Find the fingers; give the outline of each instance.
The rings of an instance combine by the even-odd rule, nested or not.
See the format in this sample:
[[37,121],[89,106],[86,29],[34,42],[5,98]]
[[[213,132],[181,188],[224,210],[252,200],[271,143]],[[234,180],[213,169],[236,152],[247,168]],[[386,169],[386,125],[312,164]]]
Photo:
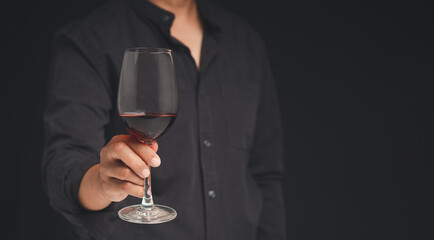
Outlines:
[[141,157],[137,154],[123,141],[119,141],[112,144],[110,154],[112,159],[118,159],[120,160],[131,169],[134,173],[143,178],[148,175],[149,175],[149,168]]
[[150,146],[141,143],[134,139],[129,138],[124,142],[142,159],[149,165],[153,167],[158,167],[161,163],[160,157],[156,154],[156,150],[158,150],[158,144],[156,143]]
[[[117,161],[111,168],[107,168],[105,172],[106,176],[111,178],[115,178],[121,180],[128,181],[137,185],[142,186],[144,185],[144,178],[140,177],[136,174],[128,167],[126,165],[119,161]],[[144,177],[149,177],[149,170]]]
[[142,186],[137,185],[131,182],[125,181],[120,180],[115,178],[112,178],[107,184],[107,191],[106,189],[107,194],[111,197],[112,201],[117,201],[115,202],[121,201],[126,198],[127,195],[136,196],[134,197],[142,198],[144,194],[144,187]]
[[154,151],[155,152],[159,151],[158,150],[158,144],[155,140],[153,144],[148,147],[151,147]]
[[100,151],[100,166],[99,170],[100,181],[104,196],[112,201],[121,201],[129,195],[138,197],[142,197],[144,192],[144,178],[150,177],[150,166],[157,167],[162,163],[159,157],[156,153],[158,150],[158,143],[155,142],[149,146],[141,143],[132,136],[128,135],[119,135],[112,138],[112,140]]

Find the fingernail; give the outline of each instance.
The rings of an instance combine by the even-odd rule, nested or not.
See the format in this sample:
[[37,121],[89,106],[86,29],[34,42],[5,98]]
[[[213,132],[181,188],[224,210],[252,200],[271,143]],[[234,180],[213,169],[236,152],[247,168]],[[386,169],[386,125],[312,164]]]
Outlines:
[[145,178],[149,176],[150,172],[148,169],[144,169],[142,172],[142,176]]
[[151,161],[152,165],[155,167],[159,166],[160,164],[160,160],[156,157],[154,157]]

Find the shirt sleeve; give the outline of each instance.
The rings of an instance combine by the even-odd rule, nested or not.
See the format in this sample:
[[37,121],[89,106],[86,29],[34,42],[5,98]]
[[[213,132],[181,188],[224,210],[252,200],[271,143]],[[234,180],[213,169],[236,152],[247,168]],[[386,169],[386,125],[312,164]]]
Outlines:
[[[56,34],[53,44],[53,53],[50,66],[49,75],[47,104],[44,114],[45,146],[42,167],[43,184],[48,196],[50,205],[59,212],[71,223],[77,227],[86,229],[89,235],[99,235],[104,234],[111,222],[117,217],[111,206],[102,211],[94,212],[85,211],[78,203],[78,191],[81,180],[86,171],[95,164],[99,163],[99,151],[105,143],[104,127],[109,122],[109,112],[112,107],[112,99],[110,86],[97,66],[100,61],[98,54],[90,46],[66,29]],[[96,221],[99,227],[94,227]]]
[[282,190],[283,166],[284,156],[282,138],[282,130],[278,103],[276,95],[274,83],[265,50],[261,41],[261,63],[260,67],[261,71],[262,81],[260,100],[258,108],[255,132],[253,143],[251,150],[249,165],[254,178],[262,193],[262,208],[257,235],[259,240],[281,240],[286,239],[285,224],[284,203]]

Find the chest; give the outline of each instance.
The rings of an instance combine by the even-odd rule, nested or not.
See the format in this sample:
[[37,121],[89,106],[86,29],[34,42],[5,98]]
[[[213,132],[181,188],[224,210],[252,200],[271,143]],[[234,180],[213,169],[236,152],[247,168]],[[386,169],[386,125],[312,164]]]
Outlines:
[[174,24],[170,31],[172,36],[179,41],[189,49],[191,55],[195,62],[197,69],[200,65],[201,49],[202,49],[203,33],[202,27],[198,24],[192,24],[184,26],[180,24]]
[[[159,34],[150,34],[149,28],[134,32],[139,34],[125,43],[112,57],[113,68],[119,71],[112,76],[119,76],[122,62],[122,49],[134,46],[148,46],[168,48],[173,49],[173,57],[179,93],[179,116],[172,127],[161,141],[173,147],[178,147],[173,145],[182,144],[185,150],[185,141],[196,144],[189,144],[192,150],[197,149],[203,140],[212,140],[214,149],[219,148],[226,149],[228,141],[237,149],[249,150],[254,136],[255,126],[258,107],[260,101],[261,75],[256,59],[250,55],[243,42],[238,43],[233,41],[218,41],[209,35],[194,33],[191,41],[196,43],[189,46],[185,42],[178,43],[171,41]],[[114,77],[113,82],[113,89],[117,89],[118,77]],[[115,121],[118,130],[124,128],[121,121]],[[200,70],[195,65],[199,60],[199,54],[201,63]],[[113,118],[118,118],[117,112],[113,110]],[[108,133],[108,138],[118,132]],[[183,39],[182,34],[177,40]],[[112,109],[116,109],[115,102]],[[113,96],[117,95],[114,90]],[[129,36],[127,33],[122,36]]]

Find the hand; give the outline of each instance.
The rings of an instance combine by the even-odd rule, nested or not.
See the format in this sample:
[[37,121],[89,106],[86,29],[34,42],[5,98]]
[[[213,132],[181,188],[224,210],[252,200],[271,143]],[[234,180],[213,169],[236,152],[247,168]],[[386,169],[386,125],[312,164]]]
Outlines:
[[158,167],[162,161],[156,153],[158,149],[158,144],[154,143],[151,147],[141,143],[134,137],[130,135],[119,135],[112,138],[110,142],[104,147],[102,149],[100,153],[100,166],[99,170],[100,180],[100,186],[103,194],[108,200],[117,202],[125,199],[129,195],[135,196],[139,198],[143,197],[144,185],[144,179],[150,175],[149,165],[153,167]]
[[106,207],[112,202],[118,202],[123,200],[129,195],[141,198],[144,193],[144,178],[149,177],[150,173],[150,166],[157,167],[161,164],[161,160],[157,154],[158,146],[156,142],[150,146],[140,143],[135,137],[128,135],[119,135],[112,138],[108,144],[101,149],[100,154],[100,163],[89,169],[84,176],[80,185],[79,194],[79,199],[82,206],[89,210],[100,210]]

